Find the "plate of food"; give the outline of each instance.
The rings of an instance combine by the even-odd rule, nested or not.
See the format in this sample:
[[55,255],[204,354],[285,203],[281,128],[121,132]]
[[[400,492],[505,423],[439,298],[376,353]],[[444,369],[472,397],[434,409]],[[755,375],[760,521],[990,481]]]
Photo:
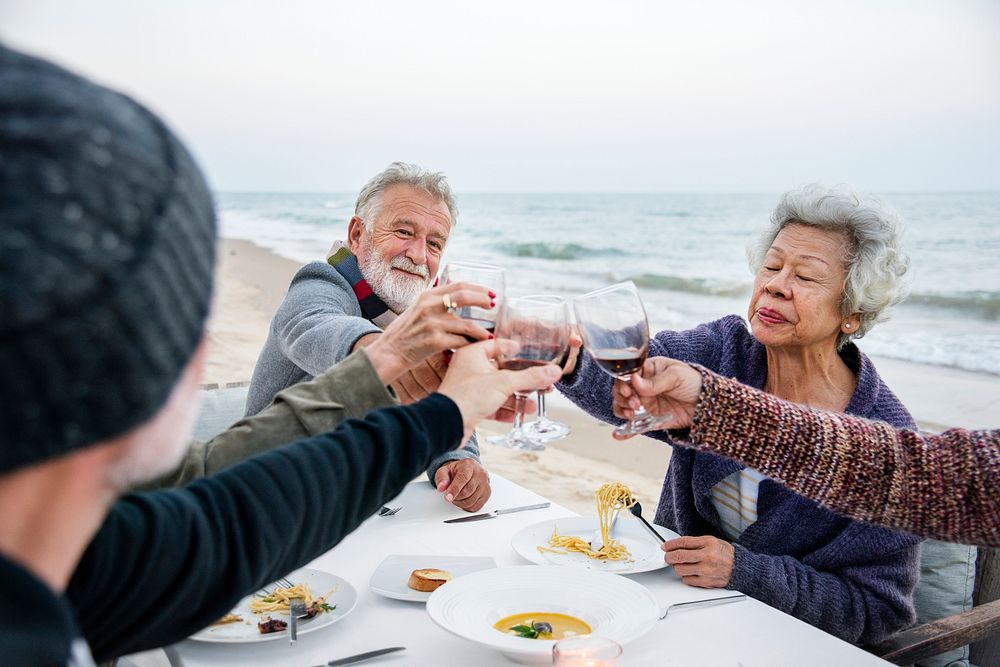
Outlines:
[[659,606],[649,590],[632,580],[606,573],[574,568],[532,565],[498,568],[472,573],[455,580],[432,593],[427,603],[428,612],[434,622],[447,631],[463,638],[495,649],[517,662],[551,665],[553,643],[568,637],[593,634],[625,644],[643,635],[653,627],[660,614]]
[[335,575],[307,568],[303,568],[287,575],[284,579],[295,585],[289,588],[274,583],[255,593],[242,599],[230,613],[190,637],[194,641],[225,643],[253,643],[288,638],[289,607],[288,600],[293,597],[302,596],[311,617],[298,619],[298,634],[306,634],[335,623],[350,613],[358,602],[358,593],[349,582]]
[[[513,536],[511,546],[519,555],[533,563],[579,567],[585,569],[623,574],[633,574],[667,567],[658,541],[628,509],[635,501],[629,488],[618,482],[601,485],[595,494],[598,517],[575,517],[547,520],[525,527]],[[657,531],[666,539],[676,538],[677,533],[658,526]],[[615,512],[620,514],[618,522],[613,521]]]
[[398,600],[425,602],[434,590],[454,579],[473,572],[495,568],[497,564],[492,557],[470,556],[394,555],[390,555],[384,559],[372,575],[369,584],[371,590],[380,595]]

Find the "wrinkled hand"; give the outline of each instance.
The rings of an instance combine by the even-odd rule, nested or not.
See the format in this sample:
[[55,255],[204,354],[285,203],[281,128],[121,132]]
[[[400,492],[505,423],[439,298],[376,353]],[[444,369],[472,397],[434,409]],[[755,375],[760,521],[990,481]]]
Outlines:
[[403,405],[411,404],[437,391],[440,384],[447,370],[448,364],[444,353],[439,352],[420,362],[397,378],[391,385]]
[[443,463],[435,473],[435,482],[437,490],[443,493],[445,500],[466,511],[473,512],[482,508],[492,494],[487,472],[481,464],[471,459],[462,459]]
[[664,542],[660,547],[665,553],[664,559],[667,564],[672,565],[685,584],[696,587],[709,588],[723,588],[729,583],[734,565],[735,549],[730,543],[711,536],[686,536]]
[[427,290],[380,334],[373,335],[370,343],[363,337],[366,352],[381,375],[385,372],[391,377],[382,377],[388,383],[393,382],[406,372],[436,353],[465,346],[472,342],[489,339],[490,335],[484,328],[448,312],[443,303],[446,294],[456,306],[476,306],[489,309],[494,300],[487,288],[467,283],[453,283]]
[[548,386],[559,378],[560,368],[553,364],[535,366],[521,371],[499,370],[494,361],[500,354],[501,348],[516,345],[510,341],[491,340],[468,345],[456,351],[438,391],[453,400],[461,411],[465,428],[463,441],[470,437],[476,424],[483,419],[497,415],[498,411],[515,392],[528,393]]
[[[697,370],[682,362],[664,357],[653,357],[647,359],[639,373],[633,374],[630,383],[615,379],[612,392],[613,413],[621,419],[631,419],[640,405],[653,414],[659,417],[668,415],[672,416],[664,426],[668,428],[689,428],[702,386],[702,376]],[[614,438],[621,440],[628,439],[631,435],[620,436],[615,433]]]

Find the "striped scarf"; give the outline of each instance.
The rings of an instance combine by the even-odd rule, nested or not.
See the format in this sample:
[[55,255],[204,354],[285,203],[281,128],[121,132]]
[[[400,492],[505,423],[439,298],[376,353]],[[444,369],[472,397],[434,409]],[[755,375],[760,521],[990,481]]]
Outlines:
[[364,317],[382,329],[386,328],[390,323],[398,317],[373,291],[362,275],[356,258],[343,241],[338,241],[333,244],[327,259],[328,263],[340,273],[350,284],[359,304]]

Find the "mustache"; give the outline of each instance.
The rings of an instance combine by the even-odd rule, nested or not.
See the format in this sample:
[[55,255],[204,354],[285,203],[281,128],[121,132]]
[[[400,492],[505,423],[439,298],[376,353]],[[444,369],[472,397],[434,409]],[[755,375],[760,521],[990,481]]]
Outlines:
[[405,256],[398,256],[391,259],[390,264],[390,268],[397,268],[419,275],[425,279],[429,278],[429,270],[426,264],[418,265]]

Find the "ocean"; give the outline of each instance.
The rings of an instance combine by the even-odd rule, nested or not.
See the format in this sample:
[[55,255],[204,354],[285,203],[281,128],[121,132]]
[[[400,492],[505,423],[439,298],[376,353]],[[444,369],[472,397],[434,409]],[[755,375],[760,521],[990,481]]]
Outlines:
[[[778,194],[466,194],[459,197],[460,214],[444,259],[478,260],[503,265],[507,270],[508,294],[553,293],[569,296],[631,278],[639,287],[653,330],[688,328],[733,312],[745,316],[752,278],[746,261],[746,248],[777,202]],[[893,311],[890,321],[878,325],[858,343],[865,353],[1000,376],[1000,192],[968,193],[885,193],[876,195],[899,212],[906,222],[905,249],[911,258],[909,298]],[[217,194],[222,236],[249,240],[300,263],[324,258],[332,240],[344,238],[357,193],[221,193]]]

